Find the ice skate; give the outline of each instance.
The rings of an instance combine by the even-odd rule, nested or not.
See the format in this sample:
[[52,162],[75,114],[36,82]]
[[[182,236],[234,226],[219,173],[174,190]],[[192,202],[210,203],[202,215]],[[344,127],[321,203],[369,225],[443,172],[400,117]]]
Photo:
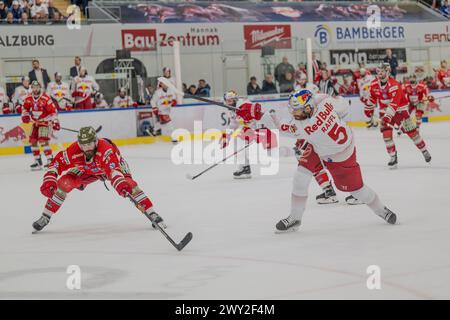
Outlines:
[[315,197],[318,204],[328,204],[337,203],[338,201],[336,197],[336,193],[332,185],[330,185],[325,188],[323,193]]
[[301,221],[295,219],[290,216],[288,218],[280,220],[276,225],[276,233],[280,233],[293,232],[297,231],[301,224]]
[[398,164],[398,160],[397,153],[396,151],[395,155],[391,156],[390,160],[388,164],[389,169],[396,169]]
[[156,212],[153,211],[149,213],[145,213],[146,217],[152,222],[152,226],[155,230],[156,228],[155,223],[159,225],[161,228],[166,229],[167,227],[167,226],[161,216],[156,213]]
[[34,171],[38,171],[42,170],[43,166],[42,159],[40,158],[35,159],[35,162],[31,165],[30,166],[31,170]]
[[378,215],[388,223],[393,225],[396,224],[397,218],[396,214],[391,211],[391,210],[386,207],[385,206],[384,211],[381,215]]
[[424,150],[423,152],[422,150],[422,153],[426,162],[428,163],[430,162],[432,158],[431,155],[428,150]]
[[345,198],[345,202],[349,205],[359,205],[364,204],[363,202],[357,199],[351,195]]
[[51,216],[45,214],[41,214],[43,215],[36,221],[32,225],[35,230],[35,232],[41,231],[43,228],[49,224],[51,217]]
[[244,166],[237,171],[233,173],[234,180],[235,179],[247,179],[251,178],[251,170],[250,165],[245,165],[247,166]]

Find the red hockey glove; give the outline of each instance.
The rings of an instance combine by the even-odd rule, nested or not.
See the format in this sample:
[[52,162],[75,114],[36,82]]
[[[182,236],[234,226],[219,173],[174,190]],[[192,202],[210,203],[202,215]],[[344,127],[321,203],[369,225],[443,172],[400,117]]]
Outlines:
[[156,116],[154,117],[158,117],[159,113],[159,109],[157,108],[152,108],[153,114]]
[[30,115],[26,114],[24,115],[22,115],[22,122],[25,123],[29,123],[31,122],[31,118]]
[[114,175],[111,180],[111,183],[120,196],[125,197],[129,194],[131,195],[132,193],[132,187],[127,181],[122,174],[117,172],[118,173],[112,174]]
[[229,143],[230,139],[230,135],[226,133],[223,133],[221,139],[220,137],[219,145],[220,143],[220,148],[223,149],[227,147]]
[[48,198],[50,198],[53,196],[57,189],[57,177],[56,173],[52,172],[47,172],[44,176],[43,182],[40,189],[42,195],[43,195]]
[[389,106],[384,110],[384,114],[382,118],[382,122],[383,122],[387,124],[391,123],[392,119],[395,115],[396,113],[395,109]]
[[134,102],[132,106],[136,108],[138,107],[138,102]]
[[11,112],[10,107],[8,103],[4,103],[2,110],[3,114],[10,114]]
[[14,111],[18,114],[22,114],[22,105],[19,104],[17,105],[15,110],[17,111]]
[[171,102],[171,106],[173,107],[177,105],[177,100],[175,99],[174,98]]
[[53,130],[58,131],[61,129],[60,124],[58,120],[54,120],[52,125],[53,129]]

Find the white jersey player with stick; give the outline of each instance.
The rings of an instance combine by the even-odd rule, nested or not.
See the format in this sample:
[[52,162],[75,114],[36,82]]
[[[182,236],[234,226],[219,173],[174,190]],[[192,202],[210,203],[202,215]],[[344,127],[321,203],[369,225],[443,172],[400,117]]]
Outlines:
[[154,122],[154,132],[160,130],[162,134],[170,137],[173,143],[179,142],[174,138],[172,137],[173,125],[171,115],[171,108],[177,104],[177,100],[176,92],[170,87],[168,87],[165,83],[160,81],[158,89],[155,92],[151,100],[151,104],[155,118],[159,119]]
[[57,107],[58,111],[71,111],[72,107],[70,87],[68,83],[62,81],[62,77],[61,73],[57,72],[56,71],[55,75],[55,81],[49,83],[47,87],[47,93],[51,98]]
[[339,100],[323,94],[314,94],[308,90],[301,90],[292,94],[289,99],[290,112],[292,117],[286,121],[280,121],[275,112],[271,110],[271,117],[281,132],[293,136],[298,139],[304,139],[309,143],[301,157],[294,178],[291,199],[291,211],[288,217],[279,221],[276,226],[277,232],[293,231],[297,230],[301,223],[308,196],[308,188],[313,176],[314,169],[323,163],[333,178],[336,186],[340,191],[347,192],[364,203],[376,214],[391,224],[395,224],[397,219],[396,215],[384,205],[374,191],[364,184],[359,164],[356,159],[356,149],[352,131],[342,119],[347,111],[348,105]]

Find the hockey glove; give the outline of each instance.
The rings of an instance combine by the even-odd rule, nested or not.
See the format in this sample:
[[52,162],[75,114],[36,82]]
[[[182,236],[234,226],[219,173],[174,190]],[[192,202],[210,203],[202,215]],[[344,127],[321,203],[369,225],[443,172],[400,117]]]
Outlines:
[[54,197],[53,196],[57,189],[57,175],[53,172],[48,172],[44,175],[44,179],[40,189],[42,195],[43,195],[48,198]]
[[127,181],[121,173],[115,172],[111,180],[111,183],[120,196],[125,197],[132,194],[132,187]]

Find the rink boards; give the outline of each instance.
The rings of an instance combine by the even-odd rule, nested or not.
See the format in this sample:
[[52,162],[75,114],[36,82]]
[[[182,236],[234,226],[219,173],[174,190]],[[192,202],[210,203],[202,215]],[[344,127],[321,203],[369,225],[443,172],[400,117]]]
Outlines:
[[[84,126],[103,127],[100,136],[111,138],[119,145],[142,144],[153,143],[157,141],[170,141],[169,137],[154,137],[144,136],[143,131],[154,121],[150,116],[151,108],[140,108],[76,111],[60,114],[59,117],[62,127],[73,129],[78,129]],[[172,109],[172,116],[174,127],[181,137],[197,139],[205,138],[202,133],[207,130],[211,133],[224,131],[227,124],[227,111],[221,107],[205,104],[191,103],[177,106]],[[0,115],[0,155],[5,155],[31,153],[27,138],[31,130],[31,125],[22,124],[20,115]],[[365,126],[365,117],[363,113],[363,105],[359,100],[358,96],[349,96],[344,98],[350,102],[350,112],[346,119],[351,126]],[[450,121],[450,98],[436,100],[440,106],[440,110],[434,110],[425,114],[423,122]],[[282,118],[287,113],[287,98],[261,96],[257,101],[261,103],[265,111],[275,108]],[[72,132],[62,130],[53,133],[52,146],[55,150],[65,147],[76,139],[76,135]],[[437,99],[450,95],[450,90],[439,90],[431,93]],[[260,121],[268,127],[273,127],[273,123],[266,116]],[[194,133],[195,124],[197,128]]]

